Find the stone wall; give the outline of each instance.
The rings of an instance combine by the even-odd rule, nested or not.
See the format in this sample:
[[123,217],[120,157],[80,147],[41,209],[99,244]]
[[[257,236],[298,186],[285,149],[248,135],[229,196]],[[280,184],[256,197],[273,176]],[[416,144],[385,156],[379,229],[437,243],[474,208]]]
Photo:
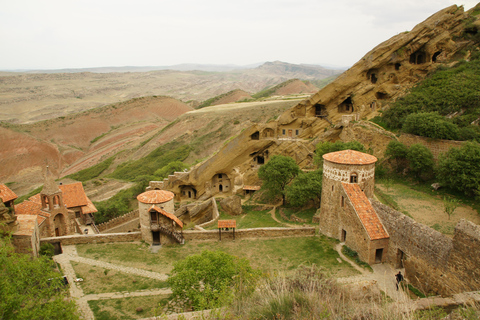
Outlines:
[[409,147],[414,144],[421,144],[428,148],[432,153],[434,157],[435,161],[437,161],[439,157],[442,153],[446,153],[450,148],[457,148],[461,147],[463,143],[462,141],[444,140],[433,139],[414,135],[408,134],[403,134],[397,139],[401,142]]
[[97,225],[98,230],[103,233],[106,230],[111,229],[127,222],[135,218],[139,217],[139,209],[132,211],[122,216],[118,217],[115,218],[101,224]]
[[387,260],[396,267],[405,267],[406,276],[411,283],[424,292],[445,295],[467,291],[480,290],[480,272],[478,268],[480,264],[480,238],[480,227],[470,222],[463,220],[458,223],[455,230],[454,238],[452,239],[422,224],[416,222],[412,219],[397,211],[376,201],[371,199],[372,204],[390,236],[390,242]]
[[[241,229],[235,230],[235,239],[269,238],[284,237],[296,237],[315,236],[315,227],[300,227],[298,228],[261,228]],[[199,231],[195,230],[187,230],[183,232],[183,234],[186,241],[193,240],[202,240],[219,241],[219,234],[218,230]],[[233,240],[233,231],[222,231],[222,240]]]
[[74,235],[57,237],[43,238],[40,239],[40,243],[60,243],[63,245],[88,244],[97,243],[124,242],[138,241],[142,240],[141,236],[141,232],[131,232],[129,233],[120,233],[98,234]]
[[[142,240],[141,232],[132,232],[128,233],[118,233],[87,235],[74,235],[58,237],[43,238],[39,241],[42,243],[60,243],[63,245],[69,245],[95,243],[125,242],[138,241]],[[296,237],[315,236],[315,227],[300,227],[298,228],[263,228],[241,229],[235,231],[235,239],[266,238],[289,237]],[[184,237],[186,241],[199,240],[218,241],[219,237],[218,230],[201,231],[193,230],[188,230],[183,232]],[[222,231],[222,240],[233,240],[233,231]]]
[[111,228],[105,230],[100,233],[106,234],[104,233],[116,233],[131,232],[140,231],[140,221],[139,217],[136,217],[124,223]]

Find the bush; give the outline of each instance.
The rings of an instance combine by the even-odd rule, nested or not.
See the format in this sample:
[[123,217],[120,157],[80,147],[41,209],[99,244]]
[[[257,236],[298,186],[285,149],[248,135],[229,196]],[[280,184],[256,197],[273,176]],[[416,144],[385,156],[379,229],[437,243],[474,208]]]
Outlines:
[[442,185],[463,193],[468,196],[479,195],[480,189],[480,181],[478,177],[480,177],[480,144],[475,142],[467,142],[460,148],[452,148],[444,155],[440,157],[437,169],[437,177]]
[[199,254],[191,255],[184,259],[176,262],[172,271],[172,275],[167,279],[172,292],[172,297],[179,303],[191,307],[195,310],[201,310],[220,307],[231,302],[235,294],[238,296],[251,294],[254,290],[256,281],[259,275],[258,271],[251,268],[248,260],[236,257],[220,251],[210,251],[206,250]]
[[409,149],[407,154],[407,158],[409,162],[409,167],[411,171],[417,178],[426,179],[430,177],[433,172],[434,162],[433,155],[428,148],[421,144],[413,144]]
[[429,113],[416,113],[408,115],[402,128],[403,132],[410,133],[416,135],[438,139],[457,140],[459,136],[459,131],[458,126],[451,122],[447,120],[442,116],[435,112]]

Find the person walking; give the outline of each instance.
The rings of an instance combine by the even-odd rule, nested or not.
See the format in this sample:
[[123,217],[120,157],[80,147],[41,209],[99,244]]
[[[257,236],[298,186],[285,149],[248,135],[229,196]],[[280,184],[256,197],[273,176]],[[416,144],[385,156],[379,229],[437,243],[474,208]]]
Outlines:
[[396,289],[398,292],[399,288],[399,284],[404,280],[403,274],[402,276],[401,271],[399,271],[398,274],[395,275],[396,281]]

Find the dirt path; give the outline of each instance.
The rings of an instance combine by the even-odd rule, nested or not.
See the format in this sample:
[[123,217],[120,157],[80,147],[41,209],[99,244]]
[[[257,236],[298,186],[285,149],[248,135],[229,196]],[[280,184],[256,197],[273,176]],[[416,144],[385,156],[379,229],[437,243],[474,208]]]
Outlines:
[[[396,285],[395,274],[399,271],[387,264],[374,264],[372,267],[373,273],[362,268],[343,255],[341,251],[344,243],[340,243],[336,245],[335,249],[340,255],[341,259],[352,265],[357,270],[363,274],[357,276],[337,279],[340,283],[358,284],[366,288],[377,285],[379,289],[383,291],[396,302],[401,302],[405,309],[409,307],[411,300],[407,294],[402,290],[397,290]],[[404,269],[400,269],[404,275],[405,274]]]

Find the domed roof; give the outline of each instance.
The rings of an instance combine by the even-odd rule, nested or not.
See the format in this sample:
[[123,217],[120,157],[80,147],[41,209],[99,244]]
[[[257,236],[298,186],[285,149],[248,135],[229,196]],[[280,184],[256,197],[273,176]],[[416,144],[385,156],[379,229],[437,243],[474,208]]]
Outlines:
[[143,203],[148,204],[157,204],[166,202],[173,199],[174,197],[174,193],[164,190],[149,190],[137,196],[137,200]]
[[332,162],[340,164],[361,165],[366,165],[375,163],[378,159],[376,157],[368,154],[353,150],[344,150],[335,152],[328,153],[323,155],[323,159]]

